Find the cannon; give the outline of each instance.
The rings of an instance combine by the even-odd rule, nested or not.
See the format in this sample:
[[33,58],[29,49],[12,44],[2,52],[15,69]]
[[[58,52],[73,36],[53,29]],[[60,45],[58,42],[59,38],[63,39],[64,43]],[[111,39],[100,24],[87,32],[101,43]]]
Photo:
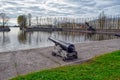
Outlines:
[[85,24],[86,24],[88,28],[86,29],[89,31],[95,32],[96,30],[91,26],[90,26],[88,22],[85,22]]
[[54,56],[58,56],[62,57],[63,61],[77,59],[78,58],[77,55],[77,51],[75,51],[75,46],[73,44],[69,43],[67,43],[63,41],[50,37],[48,39],[51,41],[55,43],[54,50],[52,52],[53,57]]
[[120,37],[120,34],[114,34],[114,36]]

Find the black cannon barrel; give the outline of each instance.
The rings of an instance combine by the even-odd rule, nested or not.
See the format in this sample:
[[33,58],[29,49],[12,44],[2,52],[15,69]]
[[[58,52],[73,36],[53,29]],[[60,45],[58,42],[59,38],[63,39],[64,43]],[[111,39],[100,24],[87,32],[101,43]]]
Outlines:
[[87,26],[87,30],[90,31],[96,31],[94,27],[93,29],[92,25],[91,27],[88,22],[85,22],[85,23]]
[[114,34],[114,36],[120,37],[120,34]]
[[87,26],[88,28],[90,26],[89,23],[85,22],[85,23]]
[[70,53],[76,50],[75,49],[75,48],[73,44],[64,42],[60,40],[50,37],[48,39],[55,43],[55,44],[60,46],[63,50],[65,50]]

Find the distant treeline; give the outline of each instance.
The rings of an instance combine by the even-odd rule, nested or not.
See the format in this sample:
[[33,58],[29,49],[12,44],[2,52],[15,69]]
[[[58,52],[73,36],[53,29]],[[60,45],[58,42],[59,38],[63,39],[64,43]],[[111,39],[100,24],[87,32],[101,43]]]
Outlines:
[[[55,28],[53,27],[62,28],[74,28],[85,29],[87,28],[85,24],[85,22],[88,22],[89,24],[90,25],[96,29],[120,29],[120,15],[116,15],[112,16],[114,15],[109,15],[109,16],[104,14],[104,12],[103,12],[97,17],[85,18],[81,18],[65,17],[49,17],[51,16],[47,17],[37,17],[33,19],[32,17],[31,24],[32,26],[41,27],[51,27]],[[47,26],[47,25],[51,25],[52,26]]]

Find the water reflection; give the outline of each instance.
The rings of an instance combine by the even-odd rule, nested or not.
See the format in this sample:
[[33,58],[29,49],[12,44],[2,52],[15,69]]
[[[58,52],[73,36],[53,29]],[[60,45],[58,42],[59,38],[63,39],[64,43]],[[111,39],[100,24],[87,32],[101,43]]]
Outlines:
[[18,35],[18,40],[20,44],[27,44],[32,45],[32,44],[36,45],[40,45],[39,44],[48,42],[48,40],[47,40],[49,36],[50,36],[52,32],[41,32],[43,31],[39,32],[30,32],[20,31]]
[[8,32],[0,32],[0,45],[4,46],[10,43],[10,38],[9,40]]
[[95,41],[105,40],[117,38],[118,37],[116,37],[111,34],[89,34],[89,32],[86,36],[86,40]]
[[26,40],[27,37],[26,32],[22,31],[20,31],[18,35],[18,39],[21,44],[25,44],[27,39]]
[[54,33],[53,37],[60,39],[64,41],[75,43],[80,43],[92,41],[97,41],[104,40],[118,38],[116,37],[111,34],[99,34],[91,33],[87,33],[73,32],[54,32],[53,35]]
[[48,37],[51,36],[60,40],[62,40],[66,42],[75,43],[80,43],[92,41],[106,40],[109,39],[117,38],[117,37],[110,34],[96,34],[88,33],[72,32],[63,32],[65,31],[59,32],[45,32],[41,31],[35,32],[29,32],[19,31],[19,28],[11,28],[11,31],[9,32],[0,32],[0,52],[5,51],[10,51],[24,49],[37,48],[41,47],[45,47],[49,46],[54,45],[51,41],[48,40]]

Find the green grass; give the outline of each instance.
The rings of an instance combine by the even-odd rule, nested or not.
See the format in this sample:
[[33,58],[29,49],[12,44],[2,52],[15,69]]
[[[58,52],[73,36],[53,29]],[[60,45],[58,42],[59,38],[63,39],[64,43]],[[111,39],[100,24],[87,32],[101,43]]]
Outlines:
[[82,64],[73,65],[69,66],[60,67],[52,69],[39,71],[40,72],[34,72],[26,75],[15,77],[17,78],[10,79],[13,80],[120,80],[120,49],[119,51],[111,52],[112,53],[105,54],[101,56],[96,57],[92,59],[88,62],[86,62]]

